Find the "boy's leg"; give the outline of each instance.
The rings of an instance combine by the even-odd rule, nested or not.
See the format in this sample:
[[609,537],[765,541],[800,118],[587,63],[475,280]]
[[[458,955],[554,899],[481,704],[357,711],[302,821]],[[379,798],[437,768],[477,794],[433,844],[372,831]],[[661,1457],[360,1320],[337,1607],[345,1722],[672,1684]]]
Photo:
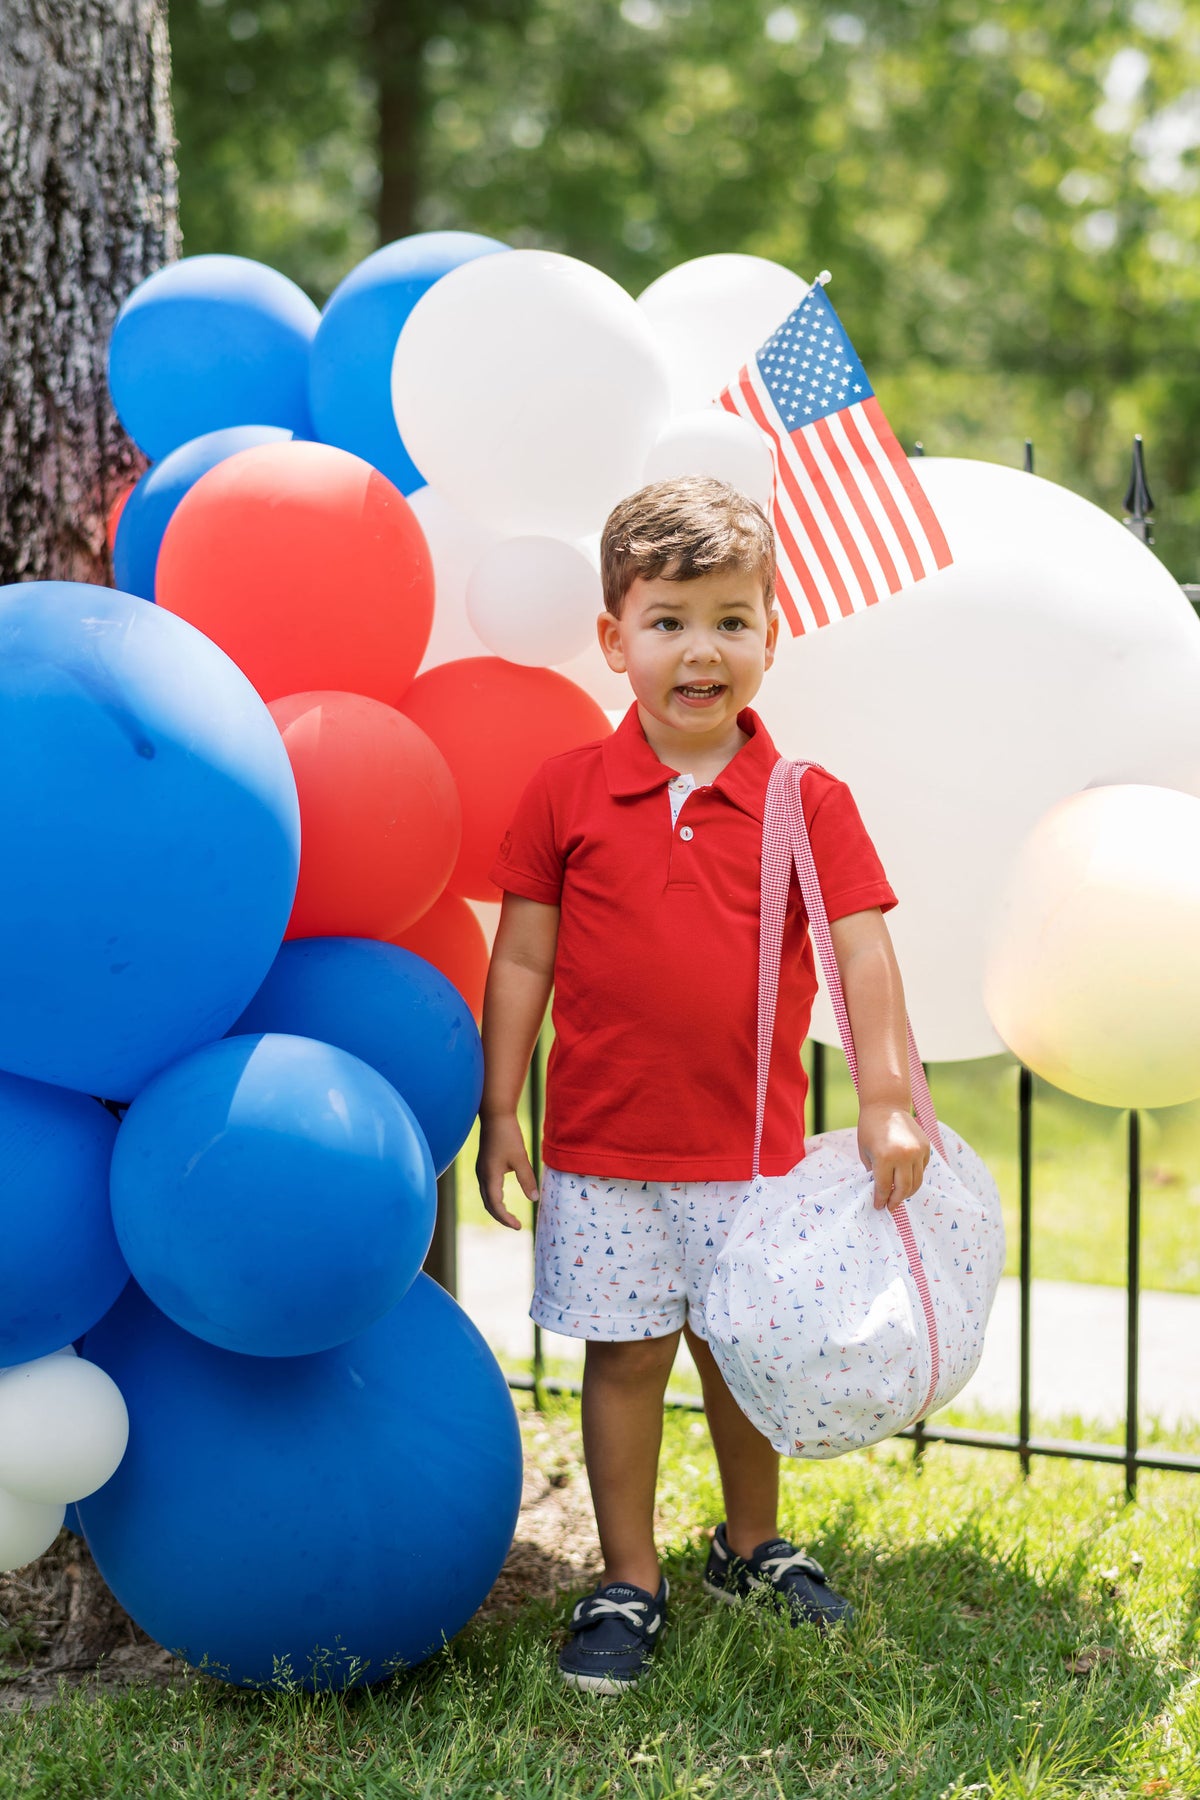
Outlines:
[[702,1381],[705,1410],[720,1472],[726,1507],[726,1538],[735,1555],[748,1559],[757,1547],[778,1537],[779,1456],[743,1413],[726,1384],[706,1343],[686,1324],[685,1336]]
[[653,1533],[654,1502],[663,1420],[663,1399],[679,1341],[678,1330],[664,1337],[637,1339],[625,1342],[587,1341],[583,1384],[582,1418],[585,1458],[605,1568],[602,1583],[623,1582],[657,1593],[660,1577]]

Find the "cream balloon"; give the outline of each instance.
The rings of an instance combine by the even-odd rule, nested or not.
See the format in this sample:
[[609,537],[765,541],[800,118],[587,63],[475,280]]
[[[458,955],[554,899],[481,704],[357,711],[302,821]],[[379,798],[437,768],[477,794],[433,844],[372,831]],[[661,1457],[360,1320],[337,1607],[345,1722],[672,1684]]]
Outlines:
[[542,534],[572,538],[598,528],[616,500],[638,487],[645,459],[668,413],[668,388],[662,357],[646,316],[620,287],[602,272],[573,258],[543,250],[515,250],[503,256],[477,258],[447,273],[417,302],[400,335],[393,360],[392,393],[396,419],[410,453],[425,478],[466,514],[509,534]]
[[594,564],[580,548],[562,540],[540,536],[521,536],[500,541],[485,551],[473,570],[467,584],[466,613],[472,628],[491,653],[528,666],[551,666],[583,652],[595,635],[595,621],[602,604],[599,574]]
[[467,903],[476,917],[484,934],[490,956],[493,947],[501,913],[501,903],[495,902],[469,900]]
[[[983,969],[988,919],[1023,840],[1050,805],[1089,786],[1144,782],[1200,794],[1200,736],[1194,718],[1200,679],[1200,625],[1170,573],[1121,524],[1084,499],[1040,478],[986,463],[927,458],[914,465],[956,557],[952,566],[863,612],[799,639],[783,625],[776,657],[754,704],[783,753],[817,761],[849,783],[901,903],[889,917],[919,1048],[927,1060],[961,1060],[995,1053],[1004,1048],[983,1007]],[[813,1034],[828,1044],[838,1040],[825,998],[814,1011]]]
[[0,1488],[0,1573],[22,1568],[42,1555],[55,1541],[64,1523],[66,1507],[62,1504],[48,1504],[24,1500]]
[[772,455],[765,435],[747,421],[715,405],[678,415],[669,421],[648,456],[644,473],[647,484],[688,475],[709,476],[726,482],[769,511],[774,483]]
[[806,296],[810,285],[789,269],[768,259],[739,253],[719,253],[695,258],[663,273],[637,299],[659,341],[670,379],[672,413],[685,413],[712,401]]
[[997,908],[985,959],[983,1000],[1001,1038],[1031,1069],[1061,1089],[1095,1103],[1120,1107],[1170,1107],[1200,1095],[1200,798],[1152,785],[1101,787],[1070,797],[1048,811],[1021,846]]
[[18,1499],[43,1505],[59,1505],[82,1499],[104,1484],[114,1473],[124,1454],[128,1438],[128,1415],[120,1391],[106,1372],[88,1361],[55,1353],[5,1371],[0,1377],[0,1484]]
[[471,627],[466,611],[466,585],[472,569],[487,550],[499,540],[495,532],[459,511],[434,488],[427,486],[410,495],[408,502],[421,527],[430,551],[435,581],[435,605],[430,639],[419,672],[458,659],[491,654]]

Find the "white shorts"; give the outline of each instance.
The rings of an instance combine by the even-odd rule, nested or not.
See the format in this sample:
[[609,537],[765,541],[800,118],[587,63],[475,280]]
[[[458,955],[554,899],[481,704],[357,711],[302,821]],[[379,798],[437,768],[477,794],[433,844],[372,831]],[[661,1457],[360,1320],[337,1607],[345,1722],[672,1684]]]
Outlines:
[[668,1336],[688,1322],[697,1335],[704,1336],[704,1305],[713,1265],[751,1183],[732,1181],[655,1182],[567,1174],[547,1167],[543,1170],[537,1228],[535,1290],[529,1316],[543,1328],[571,1338],[608,1341]]

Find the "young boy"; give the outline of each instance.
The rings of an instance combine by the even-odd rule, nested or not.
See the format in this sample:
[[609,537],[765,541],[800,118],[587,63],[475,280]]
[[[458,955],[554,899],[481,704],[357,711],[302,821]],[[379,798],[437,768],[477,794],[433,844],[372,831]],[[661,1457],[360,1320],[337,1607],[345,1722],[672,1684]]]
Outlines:
[[[712,1541],[704,1585],[722,1601],[772,1589],[793,1619],[826,1627],[851,1613],[817,1564],[778,1535],[778,1456],[737,1407],[704,1340],[704,1290],[751,1173],[754,1132],[761,836],[765,787],[778,754],[750,704],[773,660],[777,631],[774,534],[761,509],[723,483],[690,477],[647,487],[615,508],[603,533],[600,644],[611,669],[628,675],[635,701],[612,737],[549,759],[528,785],[492,873],[505,894],[483,1008],[485,1072],[477,1175],[486,1207],[503,1225],[520,1229],[502,1197],[509,1169],[531,1199],[536,1188],[515,1108],[552,986],[555,1035],[548,1070],[533,1317],[546,1328],[587,1341],[582,1406],[585,1457],[605,1566],[600,1588],[574,1608],[558,1668],[571,1686],[610,1694],[637,1682],[658,1644],[668,1605],[652,1533],[664,1393],[682,1329],[699,1371],[728,1514]],[[803,800],[859,1059],[859,1152],[875,1176],[876,1206],[896,1206],[921,1186],[930,1146],[911,1113],[902,986],[882,913],[897,903],[847,788],[830,776],[809,772]],[[805,1080],[800,1058],[816,984],[806,918],[794,875],[785,931],[761,1161],[763,1175],[783,1176],[802,1159]]]

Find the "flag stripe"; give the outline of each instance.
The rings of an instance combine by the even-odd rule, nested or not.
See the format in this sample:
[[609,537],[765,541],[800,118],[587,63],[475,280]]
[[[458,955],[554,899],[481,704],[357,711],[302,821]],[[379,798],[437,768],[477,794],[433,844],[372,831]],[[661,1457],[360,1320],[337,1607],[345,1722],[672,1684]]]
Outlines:
[[864,403],[864,409],[871,418],[877,438],[886,453],[922,527],[938,568],[945,568],[952,560],[944,535],[922,487],[898,442],[877,400],[873,396]]
[[[785,547],[785,558],[777,560],[776,585],[776,596],[786,618],[793,636],[804,635],[804,626],[788,578],[796,569],[791,549]],[[746,414],[739,406],[735,393],[727,389],[720,396],[721,404],[734,416],[746,418]],[[777,441],[769,431],[765,434],[772,459],[773,475],[773,489],[777,489],[779,478]],[[773,495],[772,507],[777,533],[780,529]],[[826,623],[826,619],[816,620],[814,614],[814,624]],[[748,422],[758,424],[751,415]]]
[[[784,488],[792,502],[800,530],[820,564],[834,604],[843,616],[853,609],[848,588],[836,561],[828,533],[821,528],[797,477],[799,472],[791,456],[792,438],[786,433],[780,441],[780,461],[784,476]],[[758,366],[752,363],[742,373],[741,386],[761,428],[771,431],[758,390]],[[774,404],[768,400],[769,410],[774,411]]]
[[896,573],[897,591],[909,583],[911,578],[904,566],[907,560],[902,542],[887,511],[880,502],[871,479],[868,467],[869,458],[856,424],[850,408],[828,416],[826,423],[850,465],[859,470],[859,482],[874,525],[883,543]]
[[[818,627],[829,623],[829,615],[812,572],[791,531],[779,512],[779,496],[777,492],[776,501],[776,522],[787,555],[804,591]],[[738,387],[752,420],[775,441],[781,452],[779,460],[786,488],[787,464],[782,445],[770,425],[750,382],[749,369],[743,368]],[[802,512],[798,512],[798,524],[803,535],[810,535]],[[817,547],[824,553],[824,547],[818,538]]]
[[817,422],[817,434],[837,474],[873,550],[889,593],[896,593],[901,585],[893,561],[881,534],[856,482],[853,472],[835,439],[829,417]]
[[843,416],[844,427],[859,456],[877,495],[898,537],[914,581],[921,579],[924,572],[920,557],[910,531],[893,496],[886,479],[859,432],[857,421],[852,417],[853,409],[848,409]]
[[[876,604],[879,596],[852,535],[848,529],[831,488],[812,453],[806,434],[802,432],[791,436],[791,446],[798,455],[804,466],[849,560],[859,588],[867,604]],[[845,616],[855,610],[853,601],[848,593],[842,609]]]

